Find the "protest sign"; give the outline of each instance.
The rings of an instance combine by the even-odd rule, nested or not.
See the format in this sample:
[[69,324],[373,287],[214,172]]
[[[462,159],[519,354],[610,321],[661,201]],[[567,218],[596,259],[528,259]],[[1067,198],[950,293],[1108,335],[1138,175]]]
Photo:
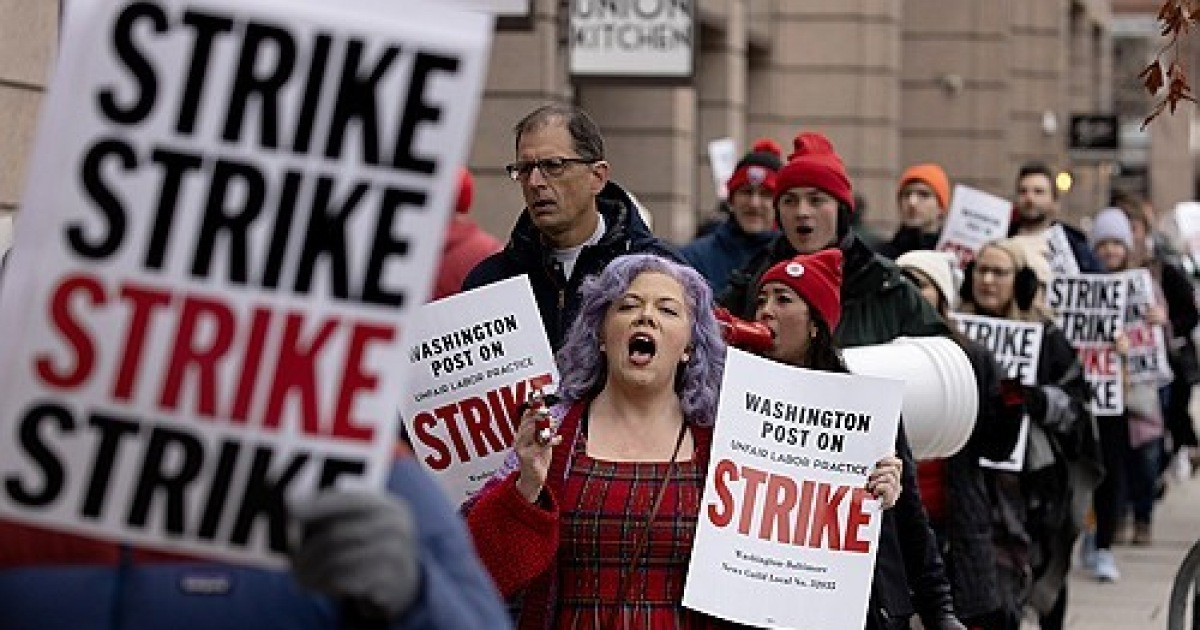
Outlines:
[[737,156],[736,142],[731,138],[722,138],[708,142],[708,154],[717,197],[721,200],[727,200],[729,192],[727,188],[728,181],[736,169]]
[[894,449],[904,385],[898,380],[803,370],[730,348],[725,369],[709,466],[683,602],[687,607],[747,625],[806,629],[861,628],[865,620],[882,517],[878,502],[863,488],[876,462]]
[[1078,275],[1080,271],[1077,260],[1062,225],[1056,224],[1046,232],[1047,259],[1052,275]]
[[1168,384],[1174,377],[1168,361],[1166,340],[1162,325],[1150,324],[1147,318],[1150,311],[1158,302],[1155,292],[1154,284],[1150,271],[1144,268],[1125,271],[1129,284],[1125,322],[1125,331],[1129,344],[1126,360],[1127,374],[1131,383],[1148,384],[1159,386]]
[[257,0],[128,0],[77,4],[67,13],[58,61],[39,123],[21,225],[0,296],[0,329],[21,332],[0,337],[0,515],[26,523],[268,567],[286,567],[286,500],[330,486],[382,489],[389,470],[407,361],[402,327],[414,308],[426,301],[486,72],[492,17],[418,2],[397,12],[373,0]]
[[[1037,386],[1037,373],[1044,329],[1041,324],[959,313],[955,313],[951,315],[957,323],[964,336],[977,342],[989,349],[1004,369],[1007,377],[1027,386]],[[1017,441],[1013,451],[1005,460],[1000,461],[983,458],[978,459],[980,465],[989,468],[1016,472],[1023,469],[1030,420],[1027,414],[1022,417]]]
[[480,488],[505,459],[522,416],[517,409],[536,388],[549,393],[558,379],[554,359],[528,278],[524,275],[429,303],[417,311],[409,331],[410,377],[403,404],[406,427],[416,454],[441,483],[456,506]]
[[1008,377],[1015,379],[1026,385],[1036,385],[1043,331],[1041,324],[953,312],[952,317],[957,323],[964,336],[977,342],[988,349],[1005,370]]
[[1119,358],[1114,347],[1116,333],[1123,329],[1128,285],[1125,274],[1084,274],[1056,276],[1051,282],[1047,296],[1048,305],[1057,315],[1057,323],[1079,355],[1089,387],[1089,406],[1092,413],[1104,415],[1119,415],[1124,409],[1123,381]]
[[1177,203],[1173,211],[1173,216],[1181,239],[1186,245],[1187,252],[1195,256],[1200,256],[1200,202],[1190,201]]
[[965,267],[985,244],[1006,237],[1011,219],[1012,204],[1006,199],[960,184],[955,186],[950,207],[936,247],[937,250],[953,253],[956,257],[960,268]]

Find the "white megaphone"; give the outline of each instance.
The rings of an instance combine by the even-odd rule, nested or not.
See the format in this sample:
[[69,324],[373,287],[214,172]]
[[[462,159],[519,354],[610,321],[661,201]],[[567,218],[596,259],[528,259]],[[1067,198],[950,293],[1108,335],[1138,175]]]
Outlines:
[[973,430],[979,405],[978,392],[972,366],[965,352],[952,340],[942,337],[903,337],[886,344],[851,348],[844,351],[845,360],[852,373],[899,379],[905,383],[902,411],[905,430],[914,456],[917,460],[944,458],[957,453],[967,442]]
[[0,255],[3,255],[9,248],[12,242],[13,236],[13,219],[12,215],[0,214]]

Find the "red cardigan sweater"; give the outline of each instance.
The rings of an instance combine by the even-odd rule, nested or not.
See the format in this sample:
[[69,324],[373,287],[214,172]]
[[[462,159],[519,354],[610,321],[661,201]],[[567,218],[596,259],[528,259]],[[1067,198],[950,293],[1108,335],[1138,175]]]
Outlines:
[[[501,480],[493,480],[482,489],[467,515],[467,522],[480,557],[505,599],[511,600],[518,595],[522,595],[518,627],[540,630],[551,626],[557,579],[557,553],[560,533],[558,496],[563,492],[574,448],[580,429],[580,420],[590,401],[582,401],[573,405],[560,424],[558,433],[564,438],[554,451],[545,486],[537,504],[529,503],[516,488],[517,472]],[[711,440],[696,432],[709,432],[712,428],[691,426],[697,446],[710,444]],[[697,452],[695,456],[706,462],[709,453]]]

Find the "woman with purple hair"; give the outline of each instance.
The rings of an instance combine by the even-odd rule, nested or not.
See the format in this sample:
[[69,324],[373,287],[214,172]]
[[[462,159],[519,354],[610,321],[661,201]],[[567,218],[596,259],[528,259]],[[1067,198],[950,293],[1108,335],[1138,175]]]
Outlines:
[[506,598],[520,600],[519,628],[721,628],[733,624],[682,608],[681,601],[705,481],[725,348],[706,281],[694,270],[651,255],[628,255],[611,262],[604,272],[583,284],[581,312],[558,355],[562,378],[558,393],[561,399],[549,412],[558,420],[557,433],[548,439],[538,432],[536,410],[524,414],[508,464],[469,504],[467,520],[481,558]]

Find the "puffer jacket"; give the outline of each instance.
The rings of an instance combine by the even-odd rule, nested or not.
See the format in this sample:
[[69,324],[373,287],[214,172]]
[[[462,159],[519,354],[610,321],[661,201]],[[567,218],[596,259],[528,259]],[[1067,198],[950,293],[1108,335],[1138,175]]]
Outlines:
[[720,295],[728,284],[730,274],[742,267],[756,254],[768,246],[779,233],[773,230],[759,233],[748,233],[739,226],[736,219],[732,216],[709,233],[694,240],[682,248],[683,257],[707,280],[715,295]]
[[[935,537],[920,499],[915,476],[916,466],[901,424],[897,439],[897,454],[903,460],[902,492],[895,508],[884,512],[866,628],[875,629],[908,628],[909,618],[918,612],[926,628],[937,628],[937,619],[954,615],[953,597]],[[949,335],[949,328],[894,264],[871,250],[859,237],[850,232],[838,245],[843,252],[842,318],[835,335],[840,348],[885,343],[901,336]],[[797,255],[784,236],[779,236],[774,243],[742,269],[731,276],[730,286],[720,302],[742,318],[752,318],[758,278],[774,263]]]
[[963,617],[972,618],[992,613],[1002,607],[996,555],[993,542],[992,501],[989,492],[988,474],[978,464],[980,457],[1001,461],[1010,455],[1018,440],[1024,407],[1004,400],[1000,392],[1001,370],[990,351],[976,342],[967,340],[962,345],[974,369],[979,398],[979,408],[974,429],[967,443],[959,452],[947,459],[945,476],[947,505],[945,522],[935,524],[953,590],[956,612]]
[[656,254],[683,264],[683,258],[674,247],[654,236],[641,218],[631,197],[611,180],[597,196],[597,208],[604,218],[606,230],[598,243],[582,248],[570,279],[565,277],[552,254],[552,250],[545,245],[527,210],[523,210],[504,249],[480,262],[467,276],[461,288],[465,291],[527,273],[550,344],[556,350],[561,346],[570,325],[575,319],[580,303],[580,289],[583,278],[600,273],[617,256],[634,253]]

